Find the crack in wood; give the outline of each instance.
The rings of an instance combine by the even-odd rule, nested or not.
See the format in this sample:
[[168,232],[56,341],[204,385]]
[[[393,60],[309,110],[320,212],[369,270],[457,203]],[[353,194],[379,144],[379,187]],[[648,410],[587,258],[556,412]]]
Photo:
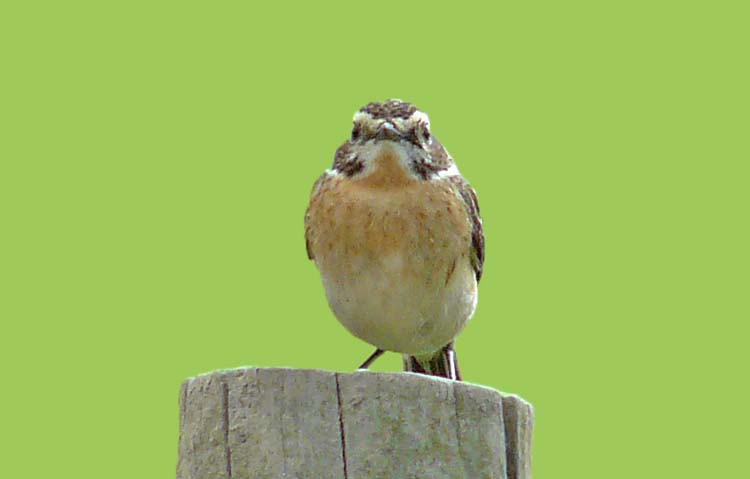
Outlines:
[[458,393],[456,389],[456,384],[455,382],[451,384],[451,388],[453,396],[454,408],[454,413],[455,429],[458,457],[465,477],[466,475],[466,467],[464,454],[462,442],[461,438],[462,436],[461,432],[460,417],[458,409]]
[[224,382],[222,383],[223,391],[223,427],[225,448],[226,466],[226,470],[228,479],[232,479],[232,469],[231,448],[229,442],[229,403],[228,384]]
[[513,400],[509,397],[502,398],[502,406],[505,438],[506,470],[508,479],[518,479],[518,463],[519,459],[518,452],[517,436],[518,426],[518,412],[516,408],[521,406],[514,404],[510,407]]
[[338,412],[338,416],[341,442],[342,456],[344,479],[348,479],[348,470],[346,452],[346,443],[344,423],[343,419],[342,400],[339,378],[339,374],[335,373],[336,390],[337,396]]

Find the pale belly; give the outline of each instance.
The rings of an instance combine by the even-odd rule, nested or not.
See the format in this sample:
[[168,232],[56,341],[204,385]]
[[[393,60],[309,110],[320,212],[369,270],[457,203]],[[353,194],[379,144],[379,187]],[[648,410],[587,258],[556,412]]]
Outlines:
[[[337,318],[352,334],[381,349],[415,355],[434,352],[455,338],[473,314],[477,299],[475,274],[466,260],[457,264],[448,284],[443,284],[445,275],[434,274],[435,265],[425,265],[408,259],[401,254],[395,253],[388,257],[373,261],[356,261],[360,264],[348,274],[323,274],[323,282],[329,304]],[[408,274],[405,268],[412,269]]]
[[452,190],[445,185],[415,184],[387,190],[364,188],[341,182],[334,182],[311,201],[308,217],[309,238],[317,266],[320,270],[328,302],[337,319],[355,336],[381,349],[416,355],[435,351],[453,340],[473,314],[477,299],[477,282],[469,260],[470,230],[466,213]]

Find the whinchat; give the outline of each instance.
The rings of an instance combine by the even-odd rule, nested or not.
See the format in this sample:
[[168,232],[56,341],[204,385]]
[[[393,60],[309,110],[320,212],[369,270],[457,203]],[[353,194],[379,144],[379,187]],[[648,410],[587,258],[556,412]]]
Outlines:
[[354,114],[351,137],[336,150],[333,165],[314,184],[305,218],[305,234],[308,257],[313,260],[320,272],[328,303],[337,319],[354,335],[377,348],[361,367],[366,367],[385,350],[403,354],[405,370],[460,380],[453,342],[472,316],[477,303],[477,286],[482,274],[484,258],[484,238],[476,193],[462,176],[449,153],[431,132],[428,116],[409,103],[398,100],[368,103]]

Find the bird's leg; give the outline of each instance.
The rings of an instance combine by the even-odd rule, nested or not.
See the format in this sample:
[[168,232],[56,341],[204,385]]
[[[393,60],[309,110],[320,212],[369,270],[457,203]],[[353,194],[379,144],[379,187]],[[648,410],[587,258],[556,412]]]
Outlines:
[[423,366],[420,362],[416,357],[405,354],[403,357],[403,370],[407,372],[412,372],[426,375],[430,374]]
[[446,361],[448,364],[448,369],[452,375],[452,379],[458,381],[462,380],[459,369],[456,352],[455,351],[453,341],[443,348],[444,353]]
[[462,380],[459,370],[453,343],[451,342],[439,350],[431,356],[417,358],[419,357],[404,355],[404,370],[422,374],[442,377],[458,381]]
[[364,363],[357,368],[360,369],[368,369],[371,364],[386,351],[383,350],[378,348],[364,361]]

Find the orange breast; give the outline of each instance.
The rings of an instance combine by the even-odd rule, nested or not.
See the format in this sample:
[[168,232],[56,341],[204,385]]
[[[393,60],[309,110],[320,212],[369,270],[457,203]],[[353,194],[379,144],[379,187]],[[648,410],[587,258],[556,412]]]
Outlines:
[[308,242],[321,272],[337,277],[348,277],[364,264],[377,264],[372,261],[396,253],[402,260],[394,272],[402,275],[424,277],[434,275],[445,277],[458,257],[468,255],[470,248],[470,223],[463,204],[448,183],[439,180],[423,181],[408,177],[394,158],[382,162],[378,169],[364,179],[357,181],[342,177],[332,178],[312,196],[306,220]]

